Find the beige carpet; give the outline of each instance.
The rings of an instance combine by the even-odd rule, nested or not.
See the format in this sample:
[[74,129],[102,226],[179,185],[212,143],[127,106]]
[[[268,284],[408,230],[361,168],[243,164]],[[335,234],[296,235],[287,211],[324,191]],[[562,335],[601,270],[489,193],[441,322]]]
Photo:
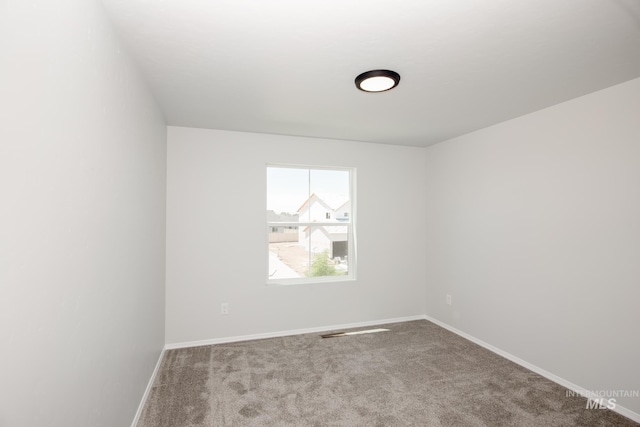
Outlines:
[[379,326],[390,331],[323,339],[317,333],[237,343],[173,350],[167,351],[137,427],[264,426],[608,426],[636,426],[639,425],[609,410],[586,409],[586,398],[566,397],[566,389],[428,321],[415,321]]

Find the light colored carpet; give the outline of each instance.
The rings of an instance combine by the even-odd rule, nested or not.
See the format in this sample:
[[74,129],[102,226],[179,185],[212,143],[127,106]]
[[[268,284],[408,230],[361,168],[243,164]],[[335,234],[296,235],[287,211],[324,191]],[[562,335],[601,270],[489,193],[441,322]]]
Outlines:
[[586,409],[586,398],[566,397],[566,389],[430,322],[421,320],[380,326],[390,331],[323,339],[317,333],[245,342],[180,349],[167,351],[137,427],[288,426],[625,426],[638,426],[634,422],[608,410]]

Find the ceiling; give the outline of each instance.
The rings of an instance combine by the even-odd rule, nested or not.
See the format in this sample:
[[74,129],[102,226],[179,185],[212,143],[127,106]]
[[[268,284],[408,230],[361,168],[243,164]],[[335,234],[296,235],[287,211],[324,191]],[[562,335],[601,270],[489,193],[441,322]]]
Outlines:
[[[102,0],[119,33],[147,79],[169,125],[350,140],[403,145],[426,146],[599,90],[640,76],[640,0],[406,0],[158,0]],[[353,81],[360,72],[381,68],[392,69],[402,75],[399,87],[385,93],[367,93],[357,90]]]

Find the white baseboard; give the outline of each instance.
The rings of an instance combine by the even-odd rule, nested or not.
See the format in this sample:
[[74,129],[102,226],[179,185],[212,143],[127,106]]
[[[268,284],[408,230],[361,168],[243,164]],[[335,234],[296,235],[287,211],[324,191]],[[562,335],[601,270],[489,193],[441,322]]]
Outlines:
[[[456,334],[497,354],[560,385],[572,391],[585,397],[590,397],[590,392],[586,389],[570,382],[511,354],[457,329],[445,323],[426,315],[423,318]],[[616,405],[612,410],[636,422],[640,423],[640,414],[618,405]]]
[[153,371],[139,405],[132,423],[131,427],[136,427],[143,410],[145,404],[154,382],[162,362],[166,348],[163,348]]
[[346,324],[300,329],[258,334],[219,338],[195,341],[175,343],[165,345],[165,350],[203,346],[207,345],[228,343],[253,340],[279,337],[304,334],[339,330],[344,329],[365,327],[386,324],[403,322],[415,320],[425,320],[425,315],[416,315],[407,317],[387,319]]

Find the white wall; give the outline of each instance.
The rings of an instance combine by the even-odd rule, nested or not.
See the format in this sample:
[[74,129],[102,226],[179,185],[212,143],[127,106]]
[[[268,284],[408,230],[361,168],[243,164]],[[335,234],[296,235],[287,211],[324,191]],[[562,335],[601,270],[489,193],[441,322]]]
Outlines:
[[0,356],[0,426],[111,427],[130,425],[164,343],[164,252],[166,149],[166,126],[154,102],[116,38],[98,2],[85,0],[47,1],[3,1],[0,77]]
[[[168,344],[359,322],[424,314],[425,308],[424,191],[420,190],[424,182],[424,149],[295,137],[168,127],[167,227],[167,309],[166,340]],[[355,282],[286,286],[266,286],[266,163],[333,165],[357,168],[358,277]],[[222,302],[230,303],[230,315],[219,315]],[[395,219],[388,216],[390,208],[396,213]]]
[[[428,263],[427,314],[588,390],[638,390],[640,383],[640,340],[638,336],[640,291],[640,78],[623,84],[427,148],[426,178]],[[617,403],[640,414],[640,400],[619,398]],[[445,305],[445,294],[453,295],[453,305]]]

